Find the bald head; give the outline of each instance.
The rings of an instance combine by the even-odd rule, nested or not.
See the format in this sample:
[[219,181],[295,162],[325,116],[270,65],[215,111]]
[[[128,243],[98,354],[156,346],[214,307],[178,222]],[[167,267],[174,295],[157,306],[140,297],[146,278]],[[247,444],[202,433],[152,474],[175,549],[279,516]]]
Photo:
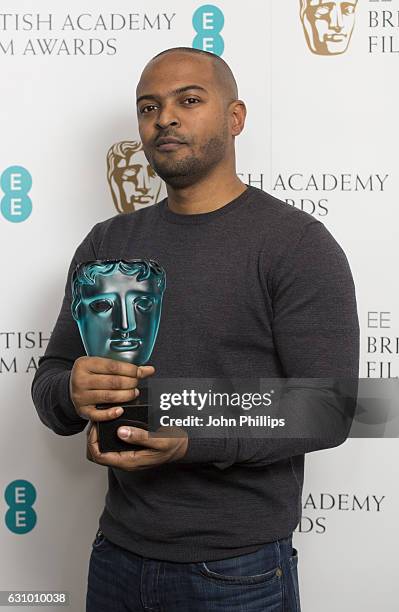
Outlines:
[[238,87],[234,76],[229,66],[221,57],[209,52],[189,47],[175,47],[163,51],[154,56],[148,63],[147,66],[150,66],[158,58],[177,53],[191,55],[198,58],[202,58],[209,63],[212,68],[215,81],[218,89],[227,105],[233,101],[238,99]]
[[[234,138],[243,130],[246,112],[244,101],[238,100],[237,84],[229,67],[220,57],[207,52],[186,47],[178,47],[165,50],[155,56],[146,64],[136,88],[136,106],[139,130],[144,152],[152,168],[170,186],[176,189],[189,186],[216,172],[234,174],[235,162]],[[178,142],[160,142],[161,139],[173,139]]]

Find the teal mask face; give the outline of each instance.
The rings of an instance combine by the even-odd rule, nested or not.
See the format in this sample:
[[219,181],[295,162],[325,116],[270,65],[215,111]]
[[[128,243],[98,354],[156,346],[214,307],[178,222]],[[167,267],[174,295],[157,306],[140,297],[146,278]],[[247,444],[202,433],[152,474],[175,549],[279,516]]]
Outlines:
[[163,295],[166,284],[165,271],[153,260],[133,260],[129,261],[107,260],[79,264],[72,277],[72,313],[78,325],[83,343],[88,355],[110,358],[140,365],[145,364],[151,356],[159,327]]

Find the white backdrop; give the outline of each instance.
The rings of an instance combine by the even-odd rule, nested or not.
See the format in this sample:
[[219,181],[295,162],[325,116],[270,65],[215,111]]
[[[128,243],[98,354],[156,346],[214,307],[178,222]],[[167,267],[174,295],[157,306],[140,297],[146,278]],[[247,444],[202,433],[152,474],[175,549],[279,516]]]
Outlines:
[[[321,41],[327,28],[327,43],[320,43],[313,28],[307,40],[301,20],[299,0],[249,0],[244,4],[220,0],[215,5],[224,15],[224,27],[218,34],[219,10],[191,0],[166,2],[147,0],[134,3],[78,0],[56,2],[15,0],[0,8],[1,113],[0,174],[2,178],[0,229],[3,269],[0,326],[1,442],[0,590],[69,590],[73,612],[83,610],[89,554],[106,492],[106,470],[85,460],[85,433],[63,439],[41,425],[30,397],[30,386],[38,358],[43,354],[61,305],[68,265],[78,243],[94,224],[117,213],[107,180],[106,153],[115,142],[139,140],[134,103],[135,87],[144,64],[156,53],[169,47],[202,43],[210,50],[224,40],[223,56],[232,68],[248,110],[246,129],[237,141],[237,170],[242,179],[314,215],[328,227],[346,252],[355,280],[361,329],[361,378],[398,377],[399,311],[396,268],[398,174],[395,169],[399,131],[397,119],[399,30],[395,23],[399,1],[336,3],[330,15],[319,14],[317,22]],[[304,612],[397,611],[398,603],[396,543],[398,539],[398,439],[350,439],[340,447],[307,455],[302,518],[293,542],[299,550],[301,599]],[[203,15],[209,31],[195,32],[192,19],[195,11]],[[20,195],[28,172],[33,179],[28,198]],[[31,511],[24,502],[34,488],[37,496]],[[336,6],[350,4],[342,18]],[[9,509],[10,496],[21,505]],[[15,480],[27,481],[16,492]]]

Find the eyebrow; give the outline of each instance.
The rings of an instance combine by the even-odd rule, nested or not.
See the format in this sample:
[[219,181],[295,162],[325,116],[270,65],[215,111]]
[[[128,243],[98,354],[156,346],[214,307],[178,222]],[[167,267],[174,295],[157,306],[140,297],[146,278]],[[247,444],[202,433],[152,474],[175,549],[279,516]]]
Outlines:
[[[189,90],[198,90],[203,92],[208,93],[206,89],[200,85],[192,84],[194,85],[189,85],[178,88],[167,93],[166,96],[176,96]],[[142,99],[156,100],[157,96],[150,94],[145,94],[147,95],[142,95],[137,98],[136,104],[137,106]]]

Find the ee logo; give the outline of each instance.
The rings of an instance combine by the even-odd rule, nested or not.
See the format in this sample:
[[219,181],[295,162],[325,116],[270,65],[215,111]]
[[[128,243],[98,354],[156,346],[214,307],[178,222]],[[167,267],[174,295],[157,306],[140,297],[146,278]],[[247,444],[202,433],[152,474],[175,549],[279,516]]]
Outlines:
[[32,186],[32,178],[28,170],[21,166],[9,166],[1,175],[0,182],[1,188],[4,193],[4,197],[2,198],[0,207],[1,213],[5,219],[11,222],[16,223],[24,221],[29,217],[32,211],[32,203],[28,194]]
[[30,532],[35,526],[37,518],[35,510],[32,507],[36,499],[36,491],[34,486],[28,481],[20,479],[12,482],[6,487],[5,494],[5,499],[9,508],[5,516],[5,522],[9,530],[18,534],[24,534]]
[[222,11],[216,6],[208,4],[200,7],[195,11],[192,20],[194,28],[197,34],[193,41],[193,48],[214,53],[215,55],[222,56],[224,49],[224,41],[220,33],[224,25],[224,16]]

